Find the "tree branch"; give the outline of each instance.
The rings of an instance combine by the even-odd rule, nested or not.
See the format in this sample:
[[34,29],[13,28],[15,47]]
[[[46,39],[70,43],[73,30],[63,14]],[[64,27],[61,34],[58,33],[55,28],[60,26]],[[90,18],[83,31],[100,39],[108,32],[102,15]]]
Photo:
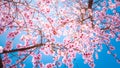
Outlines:
[[88,8],[91,9],[92,9],[93,1],[94,0],[89,0],[88,3]]
[[36,45],[23,48],[16,49],[10,50],[3,50],[3,53],[0,53],[1,54],[14,52],[23,51],[31,49],[37,47],[43,46],[45,44],[36,44]]
[[2,59],[0,55],[0,67],[3,68]]

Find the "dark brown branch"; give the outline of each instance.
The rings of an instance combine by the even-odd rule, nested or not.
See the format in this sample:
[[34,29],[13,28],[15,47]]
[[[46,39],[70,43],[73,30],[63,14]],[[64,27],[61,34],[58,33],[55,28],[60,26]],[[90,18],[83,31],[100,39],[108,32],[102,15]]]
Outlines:
[[2,59],[0,55],[0,67],[3,68]]
[[89,0],[88,3],[88,8],[91,9],[92,9],[93,1],[94,0]]
[[115,0],[119,2],[120,2],[120,0]]
[[[93,0],[89,0],[88,3],[88,9],[91,9],[92,11]],[[90,15],[90,19],[92,23],[92,28],[94,28],[93,20],[94,22],[92,15]]]
[[45,45],[43,44],[36,44],[36,45],[23,48],[16,49],[10,50],[4,50],[3,53],[0,53],[1,54],[14,52],[23,51],[31,49]]
[[100,29],[102,30],[109,30],[110,29],[110,25],[109,27],[103,28]]

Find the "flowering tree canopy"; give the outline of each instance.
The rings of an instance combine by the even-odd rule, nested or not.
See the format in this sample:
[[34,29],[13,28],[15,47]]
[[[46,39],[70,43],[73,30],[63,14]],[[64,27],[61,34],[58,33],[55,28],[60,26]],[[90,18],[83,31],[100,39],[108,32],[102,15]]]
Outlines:
[[[93,57],[95,56],[97,60],[98,58],[98,52],[101,52],[104,43],[108,49],[108,53],[112,55],[119,63],[120,61],[120,60],[117,56],[117,55],[112,52],[115,48],[111,43],[110,45],[111,38],[117,39],[116,40],[116,41],[120,42],[120,11],[116,10],[116,9],[120,7],[120,1],[118,0],[0,0],[0,34],[7,33],[7,37],[6,44],[4,47],[0,47],[0,52],[3,57],[1,62],[2,62],[4,68],[9,67],[14,68],[21,67],[25,67],[24,62],[30,55],[32,58],[31,63],[33,63],[34,67],[47,68],[53,68],[58,66],[62,64],[58,62],[61,56],[62,57],[62,63],[63,63],[69,67],[67,68],[73,68],[73,65],[74,66],[72,62],[76,57],[77,53],[81,55],[84,60],[84,63],[89,65],[92,68],[96,67],[95,66],[94,59]],[[43,64],[40,60],[42,59],[42,54],[53,56],[54,63]],[[19,39],[19,43],[16,45],[13,44],[17,36]],[[18,58],[13,63],[12,59],[11,59],[13,56]],[[62,41],[58,41],[59,38]]]

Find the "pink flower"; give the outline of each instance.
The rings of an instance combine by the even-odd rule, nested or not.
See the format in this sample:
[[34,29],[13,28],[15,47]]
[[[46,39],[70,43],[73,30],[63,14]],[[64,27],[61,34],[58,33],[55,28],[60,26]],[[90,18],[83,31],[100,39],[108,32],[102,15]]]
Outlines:
[[117,63],[119,63],[120,65],[120,60],[118,58]]
[[21,48],[22,46],[22,44],[17,44],[17,48]]
[[83,55],[83,59],[87,59],[91,57],[92,53],[84,53]]
[[117,36],[116,41],[120,41],[120,35],[118,35],[118,38]]
[[53,23],[52,17],[51,19],[50,17],[46,19],[51,23]]
[[116,4],[112,4],[108,7],[111,9],[116,8]]
[[64,2],[66,0],[61,0],[61,2]]
[[96,67],[95,66],[95,64],[94,63],[90,63],[89,66],[92,68]]
[[40,68],[44,68],[44,64],[42,63],[40,63]]
[[0,27],[0,34],[2,34],[5,30],[5,28],[4,27]]
[[85,13],[85,9],[81,9],[81,13],[85,14],[83,13]]
[[7,58],[4,60],[6,64],[10,64],[11,62],[11,60]]
[[35,62],[41,60],[41,56],[42,58],[41,54],[36,54],[38,55],[33,55],[32,63],[33,62]]
[[110,47],[109,45],[110,50],[115,50],[115,47],[111,45]]
[[0,53],[4,52],[3,51],[3,47],[1,45],[0,47]]
[[68,68],[73,68],[73,64],[71,62],[68,66]]
[[10,32],[7,37],[8,38],[14,38],[15,37],[15,33],[14,32]]
[[52,2],[50,0],[46,0],[46,3],[50,4],[48,3]]
[[50,9],[48,8],[46,8],[46,12],[49,13],[50,11]]
[[11,50],[12,48],[12,42],[11,41],[7,41],[6,43],[5,50]]
[[53,68],[54,66],[54,64],[53,64],[50,63],[46,64],[45,68]]

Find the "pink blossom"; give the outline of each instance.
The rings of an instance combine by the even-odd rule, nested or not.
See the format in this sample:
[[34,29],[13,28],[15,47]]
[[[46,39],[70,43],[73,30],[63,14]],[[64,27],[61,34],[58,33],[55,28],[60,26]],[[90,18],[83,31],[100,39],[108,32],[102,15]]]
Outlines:
[[40,68],[44,68],[44,64],[42,63],[40,63]]
[[38,55],[33,55],[32,63],[33,62],[40,61],[42,57],[41,54],[36,54]]
[[[93,3],[91,7],[92,7],[92,9],[87,7],[89,7],[88,1],[76,0],[68,0],[70,1],[64,0],[60,0],[62,1],[56,0],[36,0],[29,2],[30,1],[14,0],[10,0],[10,2],[3,0],[2,1],[0,7],[0,13],[1,17],[0,18],[0,32],[1,36],[5,31],[5,35],[7,32],[7,41],[4,49],[6,50],[5,52],[16,51],[18,52],[17,55],[19,60],[24,60],[20,58],[22,58],[27,55],[33,56],[32,57],[32,62],[34,67],[39,66],[42,68],[54,68],[55,66],[55,62],[59,60],[61,56],[62,58],[62,63],[67,65],[68,67],[69,68],[73,68],[73,64],[72,62],[74,58],[75,58],[77,53],[81,54],[83,58],[85,63],[86,63],[92,68],[96,67],[95,66],[93,57],[96,57],[97,60],[99,56],[97,52],[101,52],[103,48],[102,44],[106,44],[106,45],[111,43],[111,38],[116,38],[116,41],[120,41],[120,37],[119,32],[120,22],[119,18],[120,18],[119,14],[116,9],[120,3],[116,0],[114,4],[111,0],[107,2],[108,1],[101,1],[98,6],[98,4],[94,2]],[[51,58],[55,61],[52,63],[46,63],[45,65],[41,62],[42,56],[43,54],[52,56],[55,58]],[[9,59],[9,53],[5,54],[3,54],[4,58],[3,59],[4,66],[7,64],[12,64],[14,63],[10,61],[11,57]],[[111,53],[116,60],[117,54],[112,54],[111,50],[115,50],[115,49],[114,45],[110,46],[112,45],[108,46],[108,52],[110,55]],[[12,44],[16,41],[13,41],[17,39],[18,42],[20,38],[20,40],[19,44],[17,41],[16,50],[12,49]],[[107,13],[110,9],[114,12],[113,13],[112,15]],[[3,47],[0,47],[0,53],[2,53],[3,51]],[[12,3],[12,1],[18,2],[17,3],[17,5]],[[56,38],[60,38],[61,42],[58,42],[59,39]],[[21,65],[22,68],[25,65]],[[24,61],[27,58],[25,57]],[[21,51],[22,49],[25,51]],[[23,63],[21,62],[17,64]],[[15,61],[18,62],[18,60]],[[42,35],[42,40],[41,38]],[[6,65],[9,66],[11,65]]]
[[109,45],[110,50],[115,50],[115,47],[111,45],[110,47]]
[[0,53],[4,52],[3,51],[3,47],[1,45],[0,47]]
[[117,62],[120,63],[120,60],[118,58]]
[[117,39],[116,37],[116,41],[120,41],[120,34]]
[[7,37],[8,38],[14,38],[16,36],[17,32],[10,32]]
[[11,50],[12,48],[12,42],[11,41],[7,41],[6,43],[5,50]]
[[73,64],[71,62],[68,66],[68,68],[73,68]]
[[81,9],[81,13],[85,14],[83,13],[85,13],[85,9]]
[[0,34],[2,34],[5,30],[5,28],[4,27],[0,27]]
[[47,64],[46,64],[45,68],[53,68],[55,66],[53,64],[49,63]]

